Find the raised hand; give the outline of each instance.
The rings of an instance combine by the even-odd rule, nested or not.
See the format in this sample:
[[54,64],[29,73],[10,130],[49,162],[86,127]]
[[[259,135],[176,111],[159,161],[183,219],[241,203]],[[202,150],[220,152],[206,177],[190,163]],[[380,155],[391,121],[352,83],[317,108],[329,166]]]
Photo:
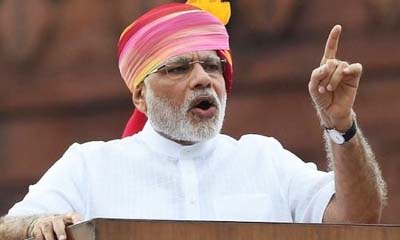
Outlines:
[[321,65],[312,72],[309,84],[309,91],[321,119],[323,125],[328,128],[335,128],[340,131],[345,131],[351,127],[352,121],[352,111],[362,71],[362,65],[358,63],[350,64],[347,62],[336,59],[336,55],[338,48],[339,40],[342,29],[343,28],[339,25],[334,26],[329,35],[326,45],[324,54],[321,61]]

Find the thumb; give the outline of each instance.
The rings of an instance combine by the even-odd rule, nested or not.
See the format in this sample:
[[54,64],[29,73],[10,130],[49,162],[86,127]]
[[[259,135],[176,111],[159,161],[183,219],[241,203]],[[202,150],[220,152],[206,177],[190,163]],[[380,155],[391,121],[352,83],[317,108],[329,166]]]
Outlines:
[[81,215],[78,213],[75,212],[71,213],[67,213],[65,216],[64,220],[66,224],[77,224],[83,221],[83,219]]

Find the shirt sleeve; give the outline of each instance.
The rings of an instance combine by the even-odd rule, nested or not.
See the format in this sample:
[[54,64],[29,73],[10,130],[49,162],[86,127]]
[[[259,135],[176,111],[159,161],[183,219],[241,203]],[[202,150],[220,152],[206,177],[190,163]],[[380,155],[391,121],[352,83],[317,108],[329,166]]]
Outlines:
[[284,195],[286,196],[291,213],[294,222],[309,223],[321,223],[322,221],[325,210],[335,192],[334,176],[333,172],[327,172],[319,171],[314,163],[306,163],[292,153],[282,147],[278,141],[274,140],[275,142],[273,149],[274,155],[274,164],[279,178],[280,186]]
[[43,176],[35,185],[31,185],[27,194],[22,201],[18,202],[9,210],[8,215],[11,216],[17,216],[39,214],[61,214],[69,212],[77,212],[84,215],[85,205],[85,197],[86,189],[83,173],[83,162],[81,159],[78,148],[79,144],[73,144],[65,153]]

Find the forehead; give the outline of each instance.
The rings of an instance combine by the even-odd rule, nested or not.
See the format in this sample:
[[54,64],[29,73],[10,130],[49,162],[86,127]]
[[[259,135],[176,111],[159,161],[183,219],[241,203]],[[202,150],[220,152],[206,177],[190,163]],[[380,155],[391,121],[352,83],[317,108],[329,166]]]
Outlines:
[[178,60],[181,59],[203,59],[208,57],[217,56],[217,52],[213,50],[206,50],[204,51],[200,51],[190,52],[178,55],[170,58],[162,62],[163,63],[173,62]]

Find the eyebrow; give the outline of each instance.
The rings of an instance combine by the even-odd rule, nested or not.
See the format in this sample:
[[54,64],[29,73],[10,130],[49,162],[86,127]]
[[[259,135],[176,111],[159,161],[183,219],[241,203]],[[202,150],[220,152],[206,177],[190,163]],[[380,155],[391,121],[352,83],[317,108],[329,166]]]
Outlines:
[[179,57],[174,57],[170,59],[169,59],[163,64],[179,63],[183,63],[188,62],[192,60],[192,58],[187,56],[177,56]]
[[[179,57],[174,57],[166,61],[163,65],[174,63],[184,63],[188,62],[193,61],[193,59],[192,57],[184,56],[177,56]],[[216,55],[209,55],[203,58],[201,58],[198,60],[207,61],[221,59]]]

